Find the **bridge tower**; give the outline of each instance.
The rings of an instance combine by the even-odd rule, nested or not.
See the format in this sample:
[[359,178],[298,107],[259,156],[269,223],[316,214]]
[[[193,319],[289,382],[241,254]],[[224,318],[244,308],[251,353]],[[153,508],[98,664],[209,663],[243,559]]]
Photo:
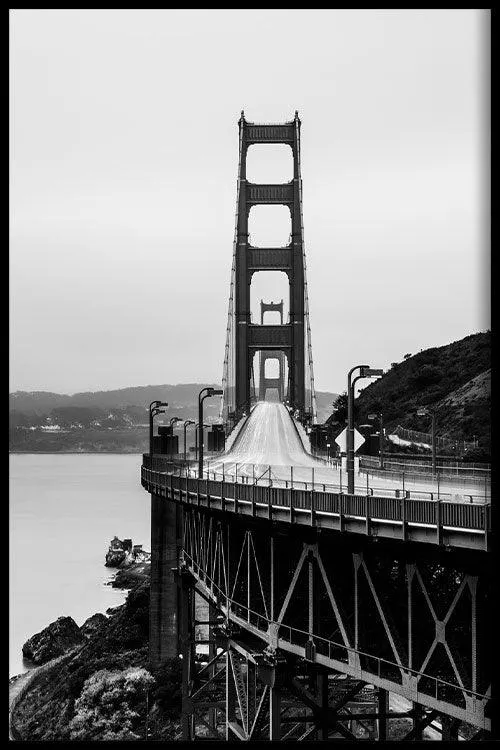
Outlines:
[[[282,124],[258,124],[247,122],[242,111],[239,123],[239,160],[236,221],[223,379],[223,395],[221,416],[229,432],[244,413],[249,413],[251,402],[252,363],[255,352],[273,353],[280,352],[288,360],[289,383],[288,397],[290,404],[303,422],[316,422],[316,414],[311,346],[302,215],[302,186],[300,164],[300,120],[296,111],[293,121]],[[252,323],[250,305],[250,287],[253,274],[259,271],[281,271],[287,274],[289,282],[289,320],[281,325],[259,325]],[[287,144],[293,151],[293,180],[283,184],[252,184],[246,178],[247,149],[254,144]],[[287,205],[291,218],[290,242],[284,247],[254,247],[249,242],[248,222],[251,209],[256,205]]]

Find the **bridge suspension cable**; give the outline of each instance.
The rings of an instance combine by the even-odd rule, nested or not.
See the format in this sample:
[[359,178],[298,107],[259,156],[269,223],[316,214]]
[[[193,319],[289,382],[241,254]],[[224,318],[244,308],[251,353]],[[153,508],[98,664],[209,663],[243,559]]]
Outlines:
[[297,132],[297,151],[299,182],[300,225],[303,253],[304,295],[305,337],[305,376],[306,408],[308,408],[311,414],[311,421],[314,425],[317,421],[317,412],[314,376],[312,348],[307,279],[307,267],[304,234],[303,211],[303,200],[301,170],[300,153],[300,139],[298,135],[299,122],[296,118],[295,125]]

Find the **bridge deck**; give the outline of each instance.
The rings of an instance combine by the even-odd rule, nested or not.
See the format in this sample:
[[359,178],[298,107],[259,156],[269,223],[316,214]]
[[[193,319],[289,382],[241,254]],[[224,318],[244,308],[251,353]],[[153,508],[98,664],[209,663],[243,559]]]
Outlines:
[[447,502],[356,495],[264,486],[189,477],[187,469],[171,464],[171,473],[155,471],[142,467],[142,484],[146,490],[179,502],[266,520],[319,528],[333,532],[352,533],[403,541],[410,541],[477,550],[487,550],[490,531],[490,506]]

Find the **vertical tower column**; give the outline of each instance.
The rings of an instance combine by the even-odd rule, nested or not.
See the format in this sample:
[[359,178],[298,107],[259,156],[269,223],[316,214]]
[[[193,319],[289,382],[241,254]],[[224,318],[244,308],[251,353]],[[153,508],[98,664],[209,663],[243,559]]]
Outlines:
[[305,376],[304,301],[304,253],[302,232],[301,215],[300,134],[300,121],[296,112],[294,123],[293,155],[294,159],[293,202],[290,208],[292,225],[292,249],[293,253],[292,268],[292,276],[290,284],[290,323],[292,327],[292,349],[291,364],[292,370],[291,383],[292,391],[290,399],[294,408],[302,414],[305,406]]
[[239,186],[239,197],[237,227],[236,267],[235,280],[236,370],[236,411],[239,416],[244,410],[248,413],[250,406],[250,362],[248,346],[248,326],[250,322],[250,291],[251,275],[248,271],[248,217],[246,171],[247,143],[243,112],[239,122],[241,151],[240,157]]

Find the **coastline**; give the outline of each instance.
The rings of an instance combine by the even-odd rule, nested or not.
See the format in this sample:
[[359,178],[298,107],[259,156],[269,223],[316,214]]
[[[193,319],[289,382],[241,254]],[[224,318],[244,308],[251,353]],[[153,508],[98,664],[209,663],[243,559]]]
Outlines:
[[[16,725],[16,717],[15,713],[17,708],[28,694],[38,683],[38,679],[49,672],[59,664],[63,664],[68,661],[88,644],[83,644],[69,649],[59,656],[42,664],[31,663],[27,670],[9,678],[9,739],[16,741],[25,741]],[[131,590],[149,581],[150,563],[146,562],[134,562],[122,568],[118,567],[112,573],[109,581],[105,585],[124,590]],[[125,605],[125,602],[115,607],[108,608],[105,614],[109,618]],[[97,614],[105,613],[89,613],[89,619]]]
[[44,674],[57,665],[68,659],[81,648],[77,647],[56,658],[49,661],[42,665],[35,665],[26,672],[9,678],[9,739],[16,741],[24,741],[15,723],[15,711],[18,705],[33,686],[37,678]]
[[144,451],[129,450],[131,451],[122,450],[120,451],[104,450],[99,450],[95,451],[87,450],[68,450],[64,449],[56,451],[34,450],[9,450],[9,455],[74,455],[135,455],[142,456]]

